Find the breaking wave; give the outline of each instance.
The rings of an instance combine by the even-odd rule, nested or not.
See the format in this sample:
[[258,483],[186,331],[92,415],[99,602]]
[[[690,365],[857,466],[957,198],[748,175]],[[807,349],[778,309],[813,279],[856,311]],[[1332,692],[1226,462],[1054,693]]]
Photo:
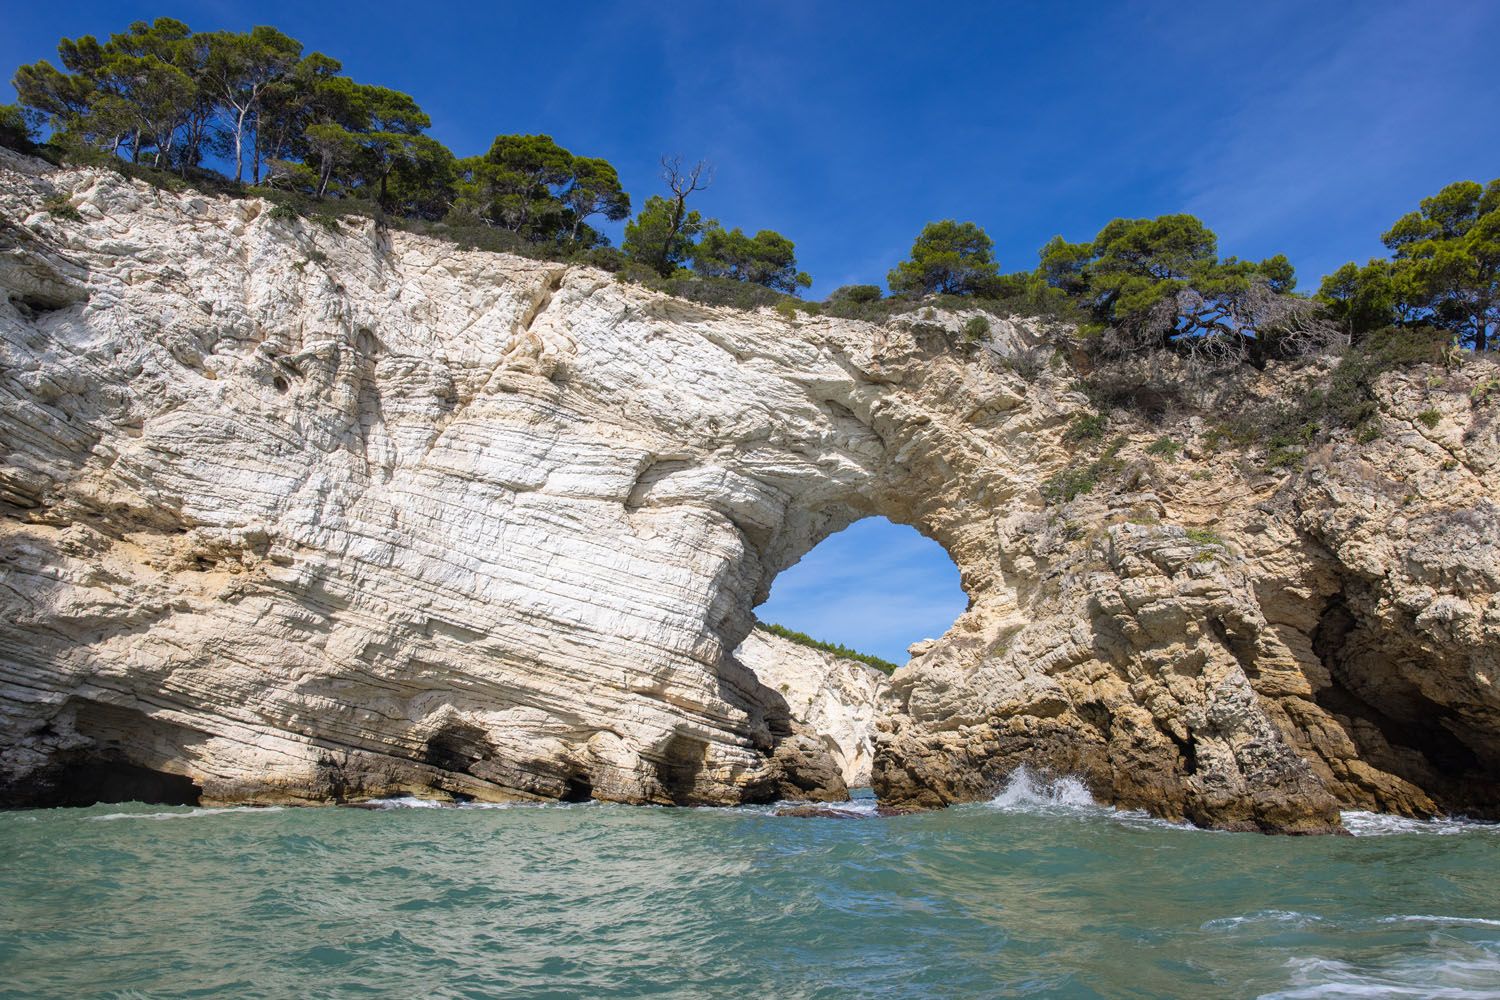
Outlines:
[[1495,1000],[1500,994],[1500,945],[1493,943],[1471,943],[1451,938],[1433,941],[1426,947],[1367,964],[1320,956],[1299,957],[1288,960],[1290,987],[1261,995],[1260,1000],[1352,1000],[1356,998],[1419,998],[1423,1000]]
[[1418,834],[1448,836],[1479,832],[1500,833],[1500,823],[1480,821],[1459,817],[1453,817],[1422,820],[1387,814],[1362,811],[1346,811],[1341,814],[1344,825],[1352,835],[1359,837]]
[[147,812],[122,812],[85,816],[87,820],[94,822],[128,820],[150,820],[155,821],[197,818],[236,813],[251,813],[268,814],[282,811],[282,807],[274,806],[237,806],[233,807],[192,807],[169,811]]
[[1054,779],[1041,778],[1023,765],[1011,773],[1003,789],[987,804],[997,810],[1019,812],[1052,811],[1073,811],[1096,812],[1110,811],[1095,800],[1082,782],[1073,777],[1065,776]]

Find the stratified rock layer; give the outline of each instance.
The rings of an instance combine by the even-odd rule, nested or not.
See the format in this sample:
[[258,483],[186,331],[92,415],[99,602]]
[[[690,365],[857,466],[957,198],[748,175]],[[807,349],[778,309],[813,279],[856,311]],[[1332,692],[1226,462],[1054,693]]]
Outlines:
[[759,626],[751,631],[733,655],[753,671],[759,680],[782,695],[793,718],[820,737],[849,788],[870,787],[877,722],[898,709],[887,675],[870,665],[787,640]]
[[[829,533],[867,514],[911,524],[946,547],[959,567],[971,605],[949,632],[898,673],[875,746],[874,787],[891,806],[932,806],[989,795],[1016,765],[1081,775],[1099,798],[1212,826],[1310,832],[1334,829],[1341,804],[1406,812],[1496,811],[1500,750],[1500,504],[1493,364],[1388,377],[1380,384],[1381,439],[1326,447],[1295,474],[1266,472],[1242,451],[1210,452],[1201,421],[1173,426],[1186,457],[1146,452],[1165,432],[1117,414],[1118,439],[1066,445],[1065,428],[1090,407],[1034,322],[995,320],[986,344],[962,345],[963,314],[876,324],[712,309],[623,285],[601,271],[468,251],[350,219],[336,230],[271,213],[265,202],[167,194],[104,171],[56,171],[0,151],[0,678],[0,798],[15,804],[133,795],[190,801],[340,801],[387,794],[710,804],[846,794],[825,742],[735,656],[774,577]],[[1117,475],[1065,504],[1044,497],[1047,477],[1108,447]],[[1281,370],[1262,377],[1263,395],[1303,391]],[[41,210],[66,197],[80,222]]]

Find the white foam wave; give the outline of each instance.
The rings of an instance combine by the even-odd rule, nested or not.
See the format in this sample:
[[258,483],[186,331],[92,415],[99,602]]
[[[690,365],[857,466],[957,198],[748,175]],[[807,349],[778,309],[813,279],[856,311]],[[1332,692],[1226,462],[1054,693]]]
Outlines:
[[361,807],[382,810],[411,809],[424,809],[441,808],[453,805],[453,803],[421,798],[411,795],[370,800],[359,804]]
[[1355,836],[1384,836],[1408,834],[1453,835],[1480,832],[1500,833],[1500,824],[1459,818],[1444,818],[1428,820],[1413,819],[1394,815],[1362,811],[1348,811],[1341,814],[1344,826]]
[[1471,926],[1500,927],[1500,919],[1438,915],[1415,914],[1413,915],[1399,915],[1381,918],[1380,923],[1421,923],[1436,924],[1444,926]]
[[1066,776],[1050,780],[1041,778],[1023,765],[1011,773],[1004,787],[987,805],[998,810],[1016,812],[1069,811],[1104,812],[1106,808],[1098,803],[1079,779]]
[[191,818],[234,813],[272,813],[282,811],[282,807],[274,806],[263,807],[251,806],[237,806],[235,807],[201,807],[169,812],[137,813],[114,813],[86,817],[91,821],[144,820],[154,821]]
[[1055,816],[1100,817],[1131,827],[1199,831],[1196,827],[1153,817],[1141,810],[1125,810],[1099,803],[1078,778],[1067,776],[1052,779],[1043,778],[1023,765],[1011,773],[1005,785],[995,797],[984,804],[984,808],[1009,813]]
[[527,809],[572,809],[608,806],[609,803],[592,800],[584,802],[563,802],[542,800],[532,801],[490,802],[471,801],[457,802],[408,795],[369,800],[358,803],[359,808],[379,810],[430,809],[493,810],[518,808]]
[[1487,947],[1457,944],[1441,949],[1428,949],[1418,954],[1407,954],[1375,966],[1358,966],[1346,961],[1317,956],[1292,959],[1287,964],[1291,971],[1289,988],[1260,996],[1259,1000],[1341,1000],[1357,998],[1420,998],[1429,1000],[1495,1000],[1500,994],[1500,952]]
[[1284,910],[1262,910],[1239,916],[1227,917],[1210,920],[1201,925],[1202,930],[1216,931],[1233,930],[1248,925],[1261,925],[1268,924],[1301,927],[1324,920],[1318,915]]

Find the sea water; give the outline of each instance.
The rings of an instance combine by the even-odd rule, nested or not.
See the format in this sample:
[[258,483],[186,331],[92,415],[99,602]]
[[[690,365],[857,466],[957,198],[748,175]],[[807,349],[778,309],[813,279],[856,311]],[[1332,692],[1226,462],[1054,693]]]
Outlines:
[[1045,784],[1022,773],[994,802],[899,818],[781,818],[768,809],[670,809],[591,804],[486,808],[420,808],[411,800],[380,809],[195,809],[130,805],[0,813],[0,997],[466,997],[723,997],[727,998],[962,997],[1500,997],[1500,829],[1460,820],[1424,823],[1360,814],[1345,816],[1354,837],[1291,838],[1205,832],[1096,806],[1076,782]]

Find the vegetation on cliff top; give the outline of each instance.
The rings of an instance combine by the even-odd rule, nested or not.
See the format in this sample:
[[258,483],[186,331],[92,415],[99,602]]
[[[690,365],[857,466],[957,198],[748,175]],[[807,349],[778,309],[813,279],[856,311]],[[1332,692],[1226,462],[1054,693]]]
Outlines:
[[[410,95],[345,77],[338,59],[313,51],[271,26],[258,26],[247,32],[194,33],[180,20],[136,22],[102,42],[90,35],[59,42],[60,70],[45,60],[19,67],[13,79],[21,105],[0,107],[0,143],[59,159],[130,166],[133,175],[162,184],[155,171],[219,191],[267,195],[296,211],[328,217],[352,212],[455,238],[460,243],[556,259],[576,259],[617,271],[631,267],[641,276],[673,277],[678,270],[792,293],[812,282],[796,265],[794,242],[770,229],[750,235],[687,209],[687,196],[707,188],[711,173],[704,163],[683,171],[678,160],[662,158],[670,198],[650,197],[628,228],[623,254],[593,224],[596,220],[623,221],[633,207],[614,166],[602,158],[575,154],[546,135],[498,135],[483,155],[459,157],[426,133],[431,120]],[[37,147],[35,133],[43,126],[51,132],[46,146]]]
[[[1340,267],[1310,296],[1298,294],[1292,266],[1283,254],[1254,262],[1219,256],[1217,236],[1191,214],[1113,220],[1087,242],[1048,241],[1032,270],[1002,274],[989,236],[975,222],[929,222],[888,277],[889,299],[874,285],[845,286],[819,305],[790,299],[812,282],[797,266],[794,242],[771,229],[748,233],[702,216],[689,201],[713,182],[710,165],[662,157],[663,194],[649,196],[636,213],[612,163],[573,153],[546,135],[498,135],[483,155],[459,157],[426,133],[431,121],[410,95],[345,77],[340,62],[266,25],[244,32],[194,32],[179,20],[134,23],[102,42],[92,36],[60,40],[60,70],[45,60],[19,67],[13,80],[22,104],[0,107],[0,143],[58,159],[107,164],[157,184],[189,183],[225,193],[255,193],[277,201],[283,212],[330,220],[351,212],[474,247],[591,264],[676,295],[716,304],[877,320],[911,310],[916,301],[956,302],[990,311],[1060,317],[1079,326],[1083,355],[1096,360],[1165,352],[1218,364],[1263,364],[1337,344],[1358,345],[1382,330],[1428,343],[1434,330],[1459,347],[1488,350],[1500,321],[1500,181],[1452,183],[1397,220],[1383,238],[1391,257]],[[595,223],[627,221],[622,248],[613,248]],[[971,321],[965,340],[980,342],[989,334]],[[38,147],[36,130],[46,127],[50,138]]]
[[774,623],[757,622],[757,627],[789,641],[843,658],[855,660],[881,671],[888,675],[898,669],[898,665],[877,656],[860,652],[838,643],[831,643],[815,639],[805,634]]

